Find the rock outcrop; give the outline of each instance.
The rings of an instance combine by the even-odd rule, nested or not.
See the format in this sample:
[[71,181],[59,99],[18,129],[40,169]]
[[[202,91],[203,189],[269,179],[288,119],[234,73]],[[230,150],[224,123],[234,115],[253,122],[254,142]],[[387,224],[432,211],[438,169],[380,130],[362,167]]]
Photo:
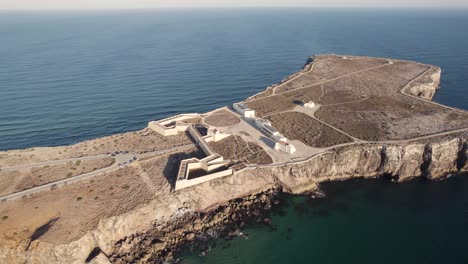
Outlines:
[[[392,181],[401,182],[418,176],[430,180],[439,179],[449,174],[468,171],[468,131],[456,134],[416,140],[405,140],[398,143],[364,143],[335,148],[302,161],[296,161],[279,165],[262,165],[244,168],[233,175],[174,192],[161,194],[147,204],[126,213],[101,220],[96,229],[86,233],[78,240],[63,244],[53,244],[34,239],[24,242],[13,242],[0,245],[0,263],[127,263],[142,262],[159,263],[165,260],[171,259],[173,250],[183,243],[205,236],[215,236],[221,232],[228,232],[233,230],[225,229],[225,225],[236,224],[242,225],[242,221],[252,217],[268,223],[267,219],[262,219],[262,213],[274,203],[276,194],[280,191],[298,194],[317,191],[321,182],[345,180],[356,177],[385,177]],[[430,101],[440,83],[440,68],[434,68],[429,76],[407,88],[407,93]],[[312,58],[307,61],[304,71],[314,62]],[[272,90],[268,89],[267,94]]]
[[222,229],[223,225],[239,221],[266,206],[270,206],[272,195],[277,190],[298,194],[315,191],[321,182],[343,180],[355,177],[374,177],[385,176],[395,181],[403,181],[416,177],[424,177],[428,179],[437,179],[452,173],[468,171],[468,136],[466,133],[454,138],[436,140],[432,142],[412,142],[405,144],[364,144],[340,148],[304,161],[276,166],[262,166],[255,168],[247,168],[233,176],[206,183],[168,195],[132,212],[101,221],[97,230],[88,233],[79,240],[63,245],[56,245],[34,241],[26,251],[21,246],[1,247],[0,259],[2,263],[82,263],[87,259],[96,263],[105,263],[110,260],[117,263],[147,260],[162,260],[162,257],[171,257],[171,251],[177,245],[200,235]]
[[435,93],[440,86],[441,70],[438,66],[433,69],[431,69],[431,71],[419,81],[415,83],[410,87],[406,90],[407,93],[427,100],[431,100],[433,97]]

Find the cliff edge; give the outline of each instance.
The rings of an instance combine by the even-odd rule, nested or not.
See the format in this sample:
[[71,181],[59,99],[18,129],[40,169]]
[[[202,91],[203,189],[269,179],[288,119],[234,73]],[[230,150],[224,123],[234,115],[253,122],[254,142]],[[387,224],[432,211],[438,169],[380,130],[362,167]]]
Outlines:
[[[254,111],[257,119],[243,116],[230,107],[198,115],[189,115],[161,121],[161,133],[149,128],[139,131],[88,141],[70,146],[7,151],[0,153],[0,183],[10,187],[4,191],[0,207],[0,263],[156,263],[172,259],[174,250],[183,243],[196,240],[197,236],[213,234],[229,223],[260,215],[275,203],[275,194],[281,191],[297,194],[317,192],[321,182],[343,180],[358,177],[383,177],[395,183],[419,177],[431,180],[468,171],[468,112],[429,101],[440,86],[441,69],[435,66],[393,59],[330,55],[319,55],[310,58],[301,70],[262,92],[246,99],[242,105]],[[199,161],[207,158],[199,144],[190,139],[190,133],[179,132],[172,135],[160,135],[177,127],[193,127],[208,144],[207,148],[224,158],[221,169],[233,170],[232,174],[206,181],[175,191],[174,186],[180,178],[183,160]],[[281,141],[287,137],[287,143],[295,146],[295,151],[277,149],[275,144]],[[261,119],[279,134],[269,134],[258,127]],[[188,180],[203,177],[200,170],[193,170],[193,174],[186,174]],[[64,177],[48,178],[51,169]],[[83,174],[67,176],[70,171],[82,170]],[[205,166],[216,166],[222,163],[206,163]],[[115,159],[112,164],[103,159]]]

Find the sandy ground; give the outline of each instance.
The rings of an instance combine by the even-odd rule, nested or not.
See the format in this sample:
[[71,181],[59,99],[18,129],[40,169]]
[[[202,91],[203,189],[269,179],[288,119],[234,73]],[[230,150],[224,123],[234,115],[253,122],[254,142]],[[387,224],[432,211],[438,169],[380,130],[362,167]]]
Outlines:
[[167,155],[159,156],[148,159],[142,160],[140,163],[142,167],[147,173],[149,178],[154,185],[158,193],[161,192],[168,192],[174,189],[178,171],[180,164],[182,160],[194,157],[201,158],[205,157],[205,154],[201,151],[195,148],[186,152],[178,152]]
[[211,126],[218,127],[225,127],[234,125],[239,123],[240,122],[239,118],[227,111],[223,110],[218,110],[220,111],[216,111],[204,118],[204,123]]
[[187,144],[191,142],[190,138],[184,133],[174,136],[164,137],[150,129],[145,129],[139,131],[124,133],[82,142],[68,146],[33,148],[21,150],[12,150],[0,152],[0,168],[4,167],[54,160],[90,156],[115,152],[120,151],[127,151],[137,153],[142,153],[164,149]]
[[152,157],[136,162],[131,165],[85,181],[76,183],[48,191],[36,194],[31,197],[0,203],[0,243],[12,243],[32,237],[36,229],[52,221],[51,225],[47,231],[34,239],[56,243],[62,243],[76,240],[88,231],[94,229],[100,219],[122,214],[145,204],[156,197],[168,195],[171,189],[170,176],[178,168],[178,164],[174,157],[191,157],[195,155],[193,150],[186,153],[173,153]]
[[63,164],[42,166],[29,168],[13,171],[4,172],[0,171],[0,195],[5,195],[52,182],[90,172],[103,168],[111,166],[115,161],[115,158],[104,158],[93,160],[86,160],[70,161]]

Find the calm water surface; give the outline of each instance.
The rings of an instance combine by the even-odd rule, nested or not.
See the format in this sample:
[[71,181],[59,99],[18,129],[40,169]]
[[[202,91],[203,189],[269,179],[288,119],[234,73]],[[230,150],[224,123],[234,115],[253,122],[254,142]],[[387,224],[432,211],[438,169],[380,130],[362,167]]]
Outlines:
[[468,94],[466,86],[468,73],[468,31],[463,29],[468,25],[468,11],[340,10],[288,9],[220,10],[109,11],[105,12],[0,12],[0,150],[31,147],[69,144],[92,138],[144,128],[149,121],[184,112],[203,112],[241,100],[262,90],[301,68],[307,57],[314,54],[331,53],[391,57],[418,61],[443,67],[442,89],[437,93],[435,100],[453,106],[468,109]]
[[[0,150],[69,144],[106,135],[140,129],[149,121],[184,112],[204,112],[248,97],[301,68],[307,57],[314,54],[329,53],[390,57],[440,65],[443,69],[442,88],[435,96],[436,101],[453,106],[468,109],[468,17],[468,11],[342,10],[287,9],[219,10],[106,11],[97,12],[0,12]],[[250,234],[250,240],[219,241],[208,257],[189,256],[185,263],[239,264],[246,263],[468,263],[466,249],[468,233],[468,178],[459,177],[442,182],[431,183],[419,182],[397,185],[379,182],[350,182],[333,184],[326,187],[330,198],[312,202],[302,197],[285,197],[285,205],[272,218],[279,228],[275,233],[264,227],[253,226],[245,231]]]
[[450,263],[468,263],[466,251],[468,232],[468,174],[436,182],[418,181],[401,184],[391,184],[386,181],[376,180],[357,180],[327,184],[323,187],[328,197],[324,199],[309,199],[305,197],[285,196],[282,205],[272,215],[273,224],[277,225],[277,230],[273,231],[268,227],[254,225],[242,231],[249,235],[249,240],[237,239],[230,241],[220,239],[205,246],[211,246],[211,252],[205,257],[199,257],[197,252],[184,258],[183,264],[261,264],[284,263],[319,263],[323,264],[350,263],[372,264],[417,263],[431,264]]

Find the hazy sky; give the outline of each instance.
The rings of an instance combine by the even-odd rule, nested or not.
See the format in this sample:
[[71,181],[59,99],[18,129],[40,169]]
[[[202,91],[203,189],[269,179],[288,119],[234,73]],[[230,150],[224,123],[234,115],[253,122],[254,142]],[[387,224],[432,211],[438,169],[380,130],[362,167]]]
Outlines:
[[371,0],[0,0],[0,9],[85,9],[108,8],[144,8],[173,7],[236,7],[259,6],[301,6],[324,7],[424,7],[428,8],[445,7],[468,7],[468,0]]

